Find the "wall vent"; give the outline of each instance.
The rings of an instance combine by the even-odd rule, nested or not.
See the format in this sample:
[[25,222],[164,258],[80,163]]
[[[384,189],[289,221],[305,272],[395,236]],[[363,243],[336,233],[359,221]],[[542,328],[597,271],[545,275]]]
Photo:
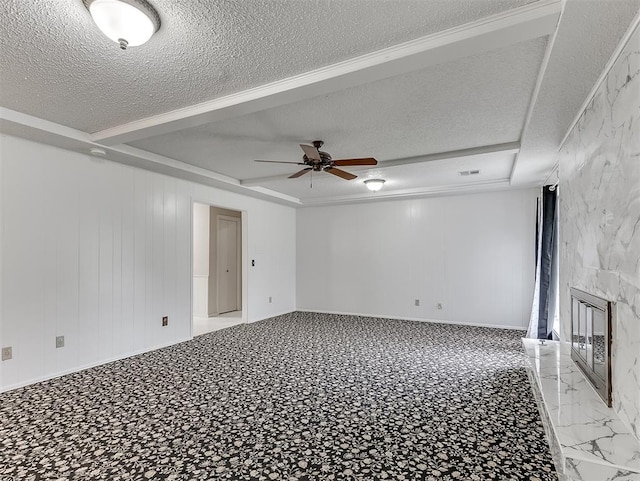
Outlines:
[[480,170],[476,169],[472,170],[459,171],[458,173],[461,177],[462,176],[476,175],[480,173]]

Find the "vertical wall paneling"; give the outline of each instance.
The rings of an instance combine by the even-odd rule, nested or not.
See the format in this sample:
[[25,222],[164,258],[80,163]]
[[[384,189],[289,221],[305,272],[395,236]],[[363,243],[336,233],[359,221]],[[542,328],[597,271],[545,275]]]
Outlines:
[[192,337],[192,293],[191,289],[192,283],[192,260],[191,256],[192,242],[192,214],[191,210],[192,200],[187,182],[177,181],[177,191],[186,193],[182,195],[176,195],[176,260],[175,283],[175,316],[179,316],[174,321],[173,326],[180,329],[177,335],[179,337]]
[[151,177],[152,185],[151,199],[152,203],[152,218],[151,233],[152,247],[151,270],[152,274],[151,283],[151,301],[150,310],[151,316],[149,320],[153,341],[155,345],[161,344],[163,334],[161,323],[161,316],[163,316],[165,311],[164,282],[164,261],[163,257],[164,253],[164,221],[163,217],[164,201],[164,183],[162,177],[155,177]]
[[42,316],[44,320],[43,328],[40,333],[43,352],[42,360],[44,366],[51,365],[55,366],[57,362],[57,351],[55,345],[55,338],[58,334],[58,314],[57,310],[58,286],[57,270],[58,238],[59,226],[56,220],[57,215],[64,219],[61,198],[63,193],[48,182],[53,172],[53,165],[45,164],[38,174],[40,186],[36,195],[36,200],[38,204],[37,213],[34,219],[37,223],[37,238],[41,242],[41,247],[37,252],[41,253],[42,275],[39,279],[32,279],[42,287],[34,292],[42,292]]
[[[3,302],[0,307],[3,311],[2,346],[11,346],[13,350],[13,359],[0,364],[3,369],[3,382],[10,383],[19,378],[18,374],[6,369],[7,364],[11,362],[20,362],[24,375],[33,375],[42,369],[44,356],[42,331],[44,327],[44,299],[43,284],[44,280],[42,220],[43,198],[41,193],[44,186],[42,176],[34,176],[30,184],[34,192],[27,192],[14,182],[8,181],[7,170],[6,145],[3,141],[2,160],[3,174],[3,238],[2,249],[3,269],[2,274]],[[24,229],[22,238],[16,238],[10,234],[22,224]],[[21,206],[13,211],[7,211],[4,206],[11,204]],[[22,177],[21,166],[17,166],[17,175]],[[25,223],[23,215],[28,212],[30,214]],[[35,351],[40,353],[36,358],[30,354]],[[7,256],[6,252],[15,252]]]
[[200,317],[208,317],[209,313],[209,274],[210,268],[209,264],[210,250],[210,206],[198,203],[193,203],[192,224],[193,239],[192,250],[192,256],[193,276],[192,281],[193,297],[193,316]]
[[[79,259],[78,255],[79,245],[78,229],[79,215],[79,205],[77,193],[69,188],[64,190],[58,190],[60,197],[60,206],[56,224],[57,258],[56,268],[57,276],[57,296],[56,301],[57,335],[65,335],[65,349],[56,349],[57,370],[68,370],[78,363],[78,319],[79,297],[78,273]],[[55,340],[48,340],[53,344]]]
[[134,315],[135,283],[134,279],[135,259],[135,224],[134,220],[135,192],[135,176],[129,175],[122,175],[123,185],[121,211],[121,273],[120,294],[121,302],[120,306],[121,332],[121,342],[120,347],[123,353],[135,351],[136,327],[136,322]]
[[[521,288],[520,292],[521,306],[521,314],[522,318],[527,319],[530,317],[534,291],[529,286],[534,285],[535,279],[535,267],[536,261],[534,252],[529,256],[521,259],[520,272],[520,282]],[[529,241],[533,246],[537,242],[535,230],[533,227],[537,221],[534,216],[534,219],[525,218],[521,219],[521,228],[523,232],[527,232],[530,237]],[[537,196],[530,198],[523,198],[523,202],[522,209],[526,211],[536,210],[537,202]],[[537,190],[536,194],[540,193]]]
[[[295,209],[184,181],[5,135],[0,135],[0,230],[0,259],[2,270],[0,285],[0,345],[13,347],[13,359],[0,363],[0,389],[6,389],[191,338],[192,200],[242,211],[247,235],[243,254],[260,249],[274,262],[255,276],[255,271],[245,271],[246,291],[250,293],[244,314],[252,321],[295,310]],[[56,350],[54,338],[59,335],[65,335],[65,346]],[[169,325],[162,328],[161,321],[164,315],[169,316]],[[268,304],[268,295],[273,295],[274,303]]]
[[[508,327],[527,327],[530,298],[523,298],[522,293],[533,291],[533,265],[530,261],[534,248],[535,189],[478,194],[299,209],[297,215],[297,307],[301,309],[418,319],[427,319]],[[417,298],[421,305],[414,306]]]
[[113,197],[109,195],[113,178],[113,168],[111,164],[101,163],[101,181],[98,189],[99,193],[98,206],[99,230],[99,257],[98,278],[99,300],[98,306],[99,314],[98,332],[99,336],[98,351],[99,357],[107,359],[112,357],[113,351],[113,267],[114,260],[113,253],[114,220],[113,215]]
[[[251,261],[249,258],[248,241],[248,211],[241,212],[242,232],[242,290],[242,313],[243,321],[246,322],[249,318],[248,286],[249,272],[249,268]],[[295,299],[295,292],[290,293],[291,299]],[[295,289],[295,280],[293,286]]]
[[163,271],[163,298],[165,301],[163,308],[163,312],[160,317],[165,315],[169,317],[169,325],[163,328],[163,334],[162,343],[168,342],[167,340],[175,337],[178,332],[178,327],[177,310],[175,305],[176,293],[176,275],[177,271],[176,252],[176,180],[168,177],[163,177],[163,246],[163,250],[162,257],[164,262]]
[[122,183],[123,179],[120,171],[114,170],[113,184],[115,188],[116,194],[112,207],[112,217],[113,221],[112,230],[112,303],[113,307],[112,316],[113,335],[112,340],[112,348],[110,356],[120,356],[125,352],[124,347],[125,338],[122,320],[122,224],[124,192]]
[[99,358],[98,346],[99,312],[99,256],[100,248],[99,241],[100,215],[98,203],[99,193],[93,185],[97,180],[92,173],[100,168],[92,164],[97,162],[89,160],[85,163],[80,163],[77,167],[75,178],[80,179],[85,179],[85,181],[77,184],[79,214],[78,233],[78,282],[79,286],[78,303],[78,313],[79,317],[78,328],[78,365],[86,365],[96,362]]
[[[4,136],[0,136],[0,348],[8,345],[8,337],[5,335],[7,330],[4,325],[5,313],[5,306],[3,301],[4,297],[5,273],[4,251],[5,241],[4,237],[5,229],[5,213],[2,206],[7,204],[9,199],[7,195],[7,189],[5,185],[5,159],[8,152]],[[0,363],[0,386],[5,385],[5,376],[1,360]]]
[[[3,257],[4,233],[4,213],[2,208],[0,207],[0,348],[6,346],[5,342],[6,340],[3,334],[3,319],[4,315],[3,310],[3,301],[4,269]],[[5,148],[4,138],[0,137],[0,206],[5,204],[8,200],[5,195],[4,176],[4,164],[3,160],[5,152]],[[0,366],[0,386],[3,386],[3,370]]]
[[145,277],[145,338],[151,341],[152,345],[156,345],[157,341],[155,337],[153,320],[154,316],[154,306],[153,302],[154,298],[153,284],[154,266],[154,231],[153,233],[154,219],[153,186],[153,177],[146,172],[144,173],[145,185],[145,201],[146,205],[145,218],[145,225],[146,227],[144,236],[145,244],[144,250],[145,262],[145,267],[143,273]]

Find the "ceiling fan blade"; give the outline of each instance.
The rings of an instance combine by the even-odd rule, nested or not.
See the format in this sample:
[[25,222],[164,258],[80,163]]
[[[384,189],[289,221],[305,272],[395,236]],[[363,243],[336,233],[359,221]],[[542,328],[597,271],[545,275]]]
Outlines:
[[321,161],[321,158],[317,148],[313,146],[304,144],[300,144],[300,146],[305,153],[308,159],[313,160]]
[[253,160],[256,162],[273,163],[290,164],[301,165],[305,165],[304,163],[300,162],[279,161],[261,160]]
[[303,169],[289,176],[288,178],[296,178],[301,176],[312,170],[311,166],[307,168]]
[[347,166],[370,165],[377,165],[377,160],[374,158],[357,158],[353,159],[343,159],[333,160],[333,164],[337,166]]
[[324,171],[332,174],[342,178],[346,180],[352,180],[356,178],[357,178],[357,176],[337,168],[336,168],[329,167],[324,169]]

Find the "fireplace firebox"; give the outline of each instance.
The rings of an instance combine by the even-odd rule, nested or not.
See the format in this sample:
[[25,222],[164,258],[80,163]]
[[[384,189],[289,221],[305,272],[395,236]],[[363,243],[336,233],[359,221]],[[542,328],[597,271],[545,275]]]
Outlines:
[[611,371],[612,321],[612,302],[575,288],[570,288],[571,296],[571,356],[609,408],[612,406]]

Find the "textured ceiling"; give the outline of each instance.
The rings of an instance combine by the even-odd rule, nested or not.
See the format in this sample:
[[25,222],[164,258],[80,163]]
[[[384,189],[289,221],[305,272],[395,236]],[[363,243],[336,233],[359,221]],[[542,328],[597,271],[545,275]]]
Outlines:
[[[359,177],[352,181],[346,181],[326,173],[314,173],[313,178],[309,173],[297,179],[282,179],[269,182],[265,187],[299,198],[305,203],[323,203],[327,201],[369,199],[391,195],[404,195],[434,191],[439,193],[459,187],[471,188],[479,184],[498,182],[507,183],[513,161],[514,154],[491,154],[455,159],[450,159],[389,167],[363,168],[345,168]],[[369,178],[382,178],[386,181],[381,191],[376,193],[369,192],[363,181]],[[481,170],[478,175],[462,176],[457,172],[475,169]]]
[[530,123],[522,141],[522,149],[513,178],[515,183],[536,181],[543,182],[556,161],[556,153],[562,139],[620,40],[640,8],[640,0],[568,0],[565,5],[552,52]]
[[[327,95],[292,97],[250,115],[238,108],[235,118],[185,129],[186,123],[167,134],[107,148],[109,159],[241,192],[296,205],[298,199],[310,204],[418,193],[448,192],[456,189],[501,188],[516,186],[540,184],[554,164],[558,145],[640,7],[640,0],[447,0],[203,0],[193,1],[151,0],[162,16],[162,28],[146,45],[122,51],[98,31],[80,0],[1,0],[0,5],[0,108],[0,131],[83,152],[95,142],[86,134],[187,107],[339,62],[473,21],[473,35],[458,54],[444,54],[428,68],[367,83],[361,80]],[[314,176],[314,189],[309,188],[309,176],[294,180],[256,178],[288,175],[296,166],[253,163],[253,158],[299,160],[301,152],[297,144],[320,138],[334,158],[375,155],[381,162],[377,169],[352,169],[360,178],[350,183],[324,173]],[[525,14],[511,12],[499,18],[522,22],[536,11],[563,9],[536,97],[535,87],[551,37],[541,37],[553,27],[553,16],[545,28],[531,36],[519,36],[521,23],[512,29],[496,26],[500,41],[474,55],[470,51],[486,26],[485,17],[524,6]],[[514,151],[394,166],[384,161],[517,141],[522,145],[514,166]],[[382,193],[368,194],[361,181],[368,176],[381,176],[388,180]],[[459,177],[457,170],[481,168],[479,177]],[[251,184],[239,185],[241,179],[255,179]]]
[[282,1],[212,0],[192,1],[152,0],[162,19],[162,27],[146,45],[121,51],[97,29],[80,0],[33,1],[21,0],[1,0],[0,21],[2,26],[0,68],[2,75],[0,105],[88,132],[92,132],[197,103],[311,70],[471,21],[525,4],[531,0],[346,0]]
[[256,163],[252,159],[299,161],[302,153],[297,144],[319,139],[326,141],[323,148],[335,158],[374,156],[380,161],[510,142],[519,140],[524,120],[547,40],[540,38],[477,56],[466,58],[402,76],[375,82],[226,121],[155,137],[132,143],[136,147],[193,164],[234,178],[245,179],[289,172],[297,166]]

